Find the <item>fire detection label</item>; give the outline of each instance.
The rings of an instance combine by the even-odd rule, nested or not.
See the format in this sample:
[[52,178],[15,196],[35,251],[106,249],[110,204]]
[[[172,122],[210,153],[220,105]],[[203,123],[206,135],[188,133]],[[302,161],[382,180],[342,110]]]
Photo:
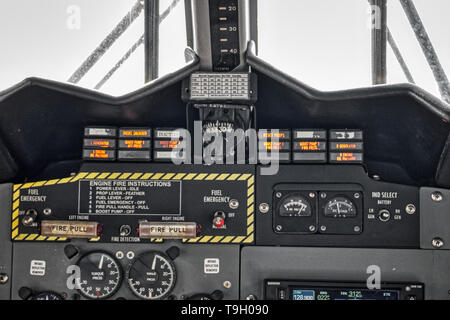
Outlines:
[[158,215],[164,216],[181,214],[181,197],[182,185],[181,181],[141,180],[81,180],[79,183],[79,214],[82,215]]

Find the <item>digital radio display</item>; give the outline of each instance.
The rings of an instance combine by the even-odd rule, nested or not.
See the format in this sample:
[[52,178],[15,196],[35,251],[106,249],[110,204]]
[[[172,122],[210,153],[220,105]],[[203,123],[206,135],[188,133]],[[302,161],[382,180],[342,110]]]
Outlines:
[[299,301],[311,301],[316,300],[320,301],[343,300],[399,300],[400,295],[399,291],[395,290],[379,290],[359,289],[337,288],[322,288],[318,289],[298,288],[293,288],[291,291],[291,299]]

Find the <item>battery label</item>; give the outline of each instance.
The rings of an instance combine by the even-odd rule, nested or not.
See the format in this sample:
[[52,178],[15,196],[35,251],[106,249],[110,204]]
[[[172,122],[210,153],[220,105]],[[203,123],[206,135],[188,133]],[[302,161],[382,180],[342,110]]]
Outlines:
[[86,215],[156,215],[161,216],[181,214],[181,181],[141,180],[81,180],[79,183],[79,214]]

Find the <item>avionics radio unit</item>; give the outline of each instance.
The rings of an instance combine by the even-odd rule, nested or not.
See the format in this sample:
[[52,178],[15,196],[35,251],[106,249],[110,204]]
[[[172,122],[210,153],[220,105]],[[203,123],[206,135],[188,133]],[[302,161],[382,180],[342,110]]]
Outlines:
[[218,167],[165,165],[161,164],[133,164],[132,172],[127,164],[92,164],[84,165],[79,173],[71,177],[60,179],[14,185],[11,237],[13,241],[64,241],[74,238],[83,238],[93,242],[120,243],[161,242],[165,239],[178,240],[189,243],[246,244],[253,243],[254,235],[254,169],[249,166]]
[[265,280],[265,299],[272,300],[318,301],[345,300],[424,300],[424,285],[417,283],[385,283],[381,285],[379,289],[369,289],[365,283],[339,282],[313,282]]

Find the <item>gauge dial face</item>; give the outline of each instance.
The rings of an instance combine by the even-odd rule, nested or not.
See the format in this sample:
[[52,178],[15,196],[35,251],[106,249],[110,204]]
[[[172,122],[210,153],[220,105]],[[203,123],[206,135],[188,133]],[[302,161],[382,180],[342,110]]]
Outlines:
[[203,129],[205,134],[213,136],[217,135],[222,134],[232,133],[234,130],[234,124],[230,122],[220,121],[205,121],[203,125]]
[[309,201],[305,197],[298,193],[294,193],[296,194],[291,194],[282,199],[279,208],[279,215],[285,217],[310,217],[312,214],[311,205]]
[[99,252],[94,252],[86,255],[79,260],[78,265],[80,268],[80,285],[79,292],[85,297],[89,299],[105,299],[110,297],[116,293],[120,286],[122,281],[122,270],[117,260],[107,253]]
[[50,301],[63,300],[63,298],[59,294],[52,292],[41,292],[36,295],[33,300],[46,301]]
[[327,202],[325,206],[324,211],[325,216],[330,217],[354,217],[357,215],[357,211],[355,205],[352,201],[345,197],[335,197]]
[[171,293],[175,285],[176,279],[176,270],[174,265],[170,259],[164,253],[154,251],[156,252],[148,252],[141,255],[136,258],[131,265],[128,271],[128,283],[130,288],[136,296],[142,299],[151,300],[156,300],[165,298]]

